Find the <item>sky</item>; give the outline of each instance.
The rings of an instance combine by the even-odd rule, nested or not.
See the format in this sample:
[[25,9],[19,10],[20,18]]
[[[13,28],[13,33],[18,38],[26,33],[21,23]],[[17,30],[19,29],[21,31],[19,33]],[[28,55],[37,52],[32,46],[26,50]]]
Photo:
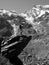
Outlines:
[[14,10],[18,13],[22,13],[28,10],[32,9],[33,5],[46,5],[47,4],[48,5],[49,4],[49,0],[0,0],[0,9],[5,9],[11,11],[9,10]]

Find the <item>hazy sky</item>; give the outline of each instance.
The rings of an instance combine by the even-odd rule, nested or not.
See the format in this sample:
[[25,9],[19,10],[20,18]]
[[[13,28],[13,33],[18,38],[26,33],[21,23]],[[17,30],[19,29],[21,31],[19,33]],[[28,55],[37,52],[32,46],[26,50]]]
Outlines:
[[32,5],[40,4],[44,4],[42,5],[47,4],[49,4],[49,0],[0,0],[0,9],[12,10],[16,10],[18,14],[19,13],[20,13],[30,9],[34,6]]

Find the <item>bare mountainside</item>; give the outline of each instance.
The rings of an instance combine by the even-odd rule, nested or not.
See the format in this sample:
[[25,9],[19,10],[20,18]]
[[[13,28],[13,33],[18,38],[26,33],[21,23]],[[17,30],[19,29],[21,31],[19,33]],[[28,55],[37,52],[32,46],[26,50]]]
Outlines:
[[[3,10],[2,8],[0,11],[0,37],[1,51],[2,56],[6,57],[10,62],[11,63],[14,65],[18,65],[16,64],[22,61],[23,64],[26,65],[24,64],[28,65],[32,65],[39,64],[39,65],[46,64],[48,65],[49,63],[49,5],[34,5],[32,9],[27,11],[23,13],[17,14],[16,12]],[[19,57],[19,61],[17,60]]]
[[[28,45],[26,47],[23,51],[19,56],[24,63],[29,64],[29,61],[31,64],[35,64],[33,63],[34,62],[34,59],[37,60],[35,61],[36,64],[36,61],[37,61],[37,64],[38,64],[38,61],[40,63],[41,61],[39,61],[37,58],[43,58],[44,59],[46,57],[49,58],[48,54],[49,55],[49,5],[37,5],[32,8],[30,11],[27,11],[26,13],[28,17],[26,17],[27,22],[32,25],[32,27],[28,28],[27,29],[24,29],[24,31],[26,35],[32,35],[32,38]],[[35,58],[33,58],[35,54],[36,59]],[[23,13],[22,15],[24,15]],[[28,55],[30,55],[29,57]],[[31,63],[32,60],[32,63]],[[25,58],[26,57],[26,59]],[[26,54],[26,55],[25,55]],[[31,57],[32,56],[32,57]]]

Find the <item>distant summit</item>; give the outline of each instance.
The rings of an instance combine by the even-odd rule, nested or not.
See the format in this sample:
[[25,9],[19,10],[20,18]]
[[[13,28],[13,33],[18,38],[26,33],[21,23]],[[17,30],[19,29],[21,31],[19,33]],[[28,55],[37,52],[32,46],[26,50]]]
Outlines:
[[11,17],[12,14],[13,18],[17,16],[18,15],[23,17],[28,21],[26,22],[33,23],[34,19],[38,19],[40,17],[45,14],[45,12],[49,13],[49,5],[34,5],[32,9],[26,11],[19,14],[15,13],[17,12],[13,10],[14,11],[8,11],[4,9],[0,9],[0,14],[1,16],[5,15],[6,15],[6,17],[4,16],[6,19],[7,15],[9,17]]
[[33,20],[38,18],[39,17],[40,17],[45,14],[45,12],[49,13],[49,5],[34,5],[32,9],[25,11],[27,12],[21,13],[21,15],[26,17],[27,20],[33,21]]

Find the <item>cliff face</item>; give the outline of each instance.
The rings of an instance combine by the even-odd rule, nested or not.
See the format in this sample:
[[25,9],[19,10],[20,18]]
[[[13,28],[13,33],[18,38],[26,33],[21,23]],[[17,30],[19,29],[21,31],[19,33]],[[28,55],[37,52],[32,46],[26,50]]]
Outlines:
[[[28,64],[32,63],[32,62],[34,63],[33,61],[35,61],[35,60],[38,61],[37,64],[39,61],[38,57],[39,58],[45,58],[46,55],[46,59],[49,52],[49,5],[37,5],[33,6],[34,7],[30,10],[29,10],[26,12],[18,14],[15,12],[3,10],[0,10],[0,36],[1,34],[0,39],[1,37],[5,39],[3,41],[7,43],[4,44],[3,42],[2,46],[2,50],[5,51],[12,47],[13,48],[15,49],[13,49],[12,50],[12,51],[8,52],[7,55],[9,54],[8,53],[11,54],[10,53],[11,52],[13,54],[13,50],[15,53],[17,52],[14,50],[17,50],[16,47],[16,43],[14,43],[17,42],[18,44],[18,42],[22,42],[22,40],[26,40],[26,38],[28,38],[30,36],[32,37],[30,41],[28,43],[26,42],[24,42],[24,45],[22,44],[23,47],[25,44],[26,43],[28,44],[23,50],[21,54],[19,56],[20,59],[24,62]],[[17,36],[21,38],[19,40],[21,41],[17,41],[16,37],[17,39]],[[13,42],[11,41],[10,40],[13,39],[13,41],[15,40],[16,41],[14,42]],[[31,63],[30,61],[30,57],[31,58],[31,62],[32,61]],[[9,41],[9,43],[7,42]],[[3,51],[2,53],[4,53]],[[4,54],[6,55],[6,53]],[[33,57],[34,55],[34,59]],[[23,57],[23,61],[22,59]],[[32,56],[29,56],[30,55]],[[28,39],[27,40],[28,41]]]
[[[49,5],[45,6],[47,5],[37,5],[35,6],[31,9],[31,10],[26,12],[26,14],[23,13],[22,16],[24,16],[26,20],[27,23],[32,25],[30,26],[32,27],[25,29],[24,28],[24,32],[27,36],[27,34],[32,36],[32,39],[26,47],[22,53],[22,54],[19,55],[21,56],[19,56],[23,62],[26,61],[25,62],[26,64],[27,62],[26,63],[27,60],[23,59],[25,60],[23,61],[22,59],[25,57],[25,54],[27,55],[27,53],[30,54],[32,54],[32,56],[35,54],[37,58],[43,58],[47,57],[48,59],[49,55],[48,57],[49,53],[49,50],[48,52],[49,48]],[[23,53],[24,53],[24,57],[23,58]],[[30,59],[29,60],[32,59],[33,60],[30,56]],[[28,56],[26,56],[27,59]],[[29,32],[28,33],[28,31],[29,31]],[[34,33],[33,34],[33,32],[34,32]],[[28,51],[28,50],[29,50],[30,51]],[[36,59],[36,61],[37,61],[37,60]]]

